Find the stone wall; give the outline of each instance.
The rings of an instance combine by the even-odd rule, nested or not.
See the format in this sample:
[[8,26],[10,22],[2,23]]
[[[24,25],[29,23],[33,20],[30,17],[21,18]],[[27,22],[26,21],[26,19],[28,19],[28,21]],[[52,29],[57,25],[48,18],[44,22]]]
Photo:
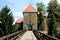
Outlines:
[[38,30],[37,29],[37,13],[25,13],[23,14],[24,16],[24,20],[23,25],[23,29],[27,29],[28,31],[28,26],[30,20],[32,25],[32,29]]

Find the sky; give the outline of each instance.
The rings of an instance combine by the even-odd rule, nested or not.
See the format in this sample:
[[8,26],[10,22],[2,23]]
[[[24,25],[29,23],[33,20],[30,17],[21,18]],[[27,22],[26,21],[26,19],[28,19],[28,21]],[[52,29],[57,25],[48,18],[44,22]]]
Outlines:
[[[0,0],[0,10],[6,5],[10,8],[13,14],[14,19],[15,21],[19,18],[23,19],[23,12],[26,7],[30,4],[36,9],[37,9],[36,3],[38,2],[42,2],[46,5],[44,6],[47,6],[50,0]],[[60,4],[60,0],[56,0],[59,2]]]

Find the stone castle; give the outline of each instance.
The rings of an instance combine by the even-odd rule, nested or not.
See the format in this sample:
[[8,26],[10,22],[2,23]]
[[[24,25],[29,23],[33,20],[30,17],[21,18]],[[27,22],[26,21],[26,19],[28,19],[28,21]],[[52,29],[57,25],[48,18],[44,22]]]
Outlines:
[[29,5],[23,12],[24,19],[23,22],[23,30],[34,30],[32,29],[37,30],[37,16],[38,12],[35,8],[34,9],[32,5]]

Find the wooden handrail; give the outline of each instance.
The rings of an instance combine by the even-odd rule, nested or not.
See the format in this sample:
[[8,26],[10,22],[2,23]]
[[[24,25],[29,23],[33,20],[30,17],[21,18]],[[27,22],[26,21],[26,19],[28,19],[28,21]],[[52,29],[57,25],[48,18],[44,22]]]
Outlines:
[[33,32],[38,39],[39,40],[43,39],[44,40],[60,40],[60,39],[59,39],[55,37],[53,37],[49,35],[44,34],[35,30]]
[[5,40],[6,39],[7,40],[12,37],[19,34],[20,33],[24,32],[24,30],[16,32],[15,32],[11,34],[1,37],[0,36],[0,40]]

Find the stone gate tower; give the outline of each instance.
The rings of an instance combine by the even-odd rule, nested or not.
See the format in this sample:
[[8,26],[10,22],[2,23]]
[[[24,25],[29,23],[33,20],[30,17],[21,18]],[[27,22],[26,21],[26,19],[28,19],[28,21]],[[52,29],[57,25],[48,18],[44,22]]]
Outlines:
[[23,30],[34,30],[32,29],[37,30],[37,15],[38,11],[33,8],[32,5],[29,5],[23,12],[24,19],[23,22]]

